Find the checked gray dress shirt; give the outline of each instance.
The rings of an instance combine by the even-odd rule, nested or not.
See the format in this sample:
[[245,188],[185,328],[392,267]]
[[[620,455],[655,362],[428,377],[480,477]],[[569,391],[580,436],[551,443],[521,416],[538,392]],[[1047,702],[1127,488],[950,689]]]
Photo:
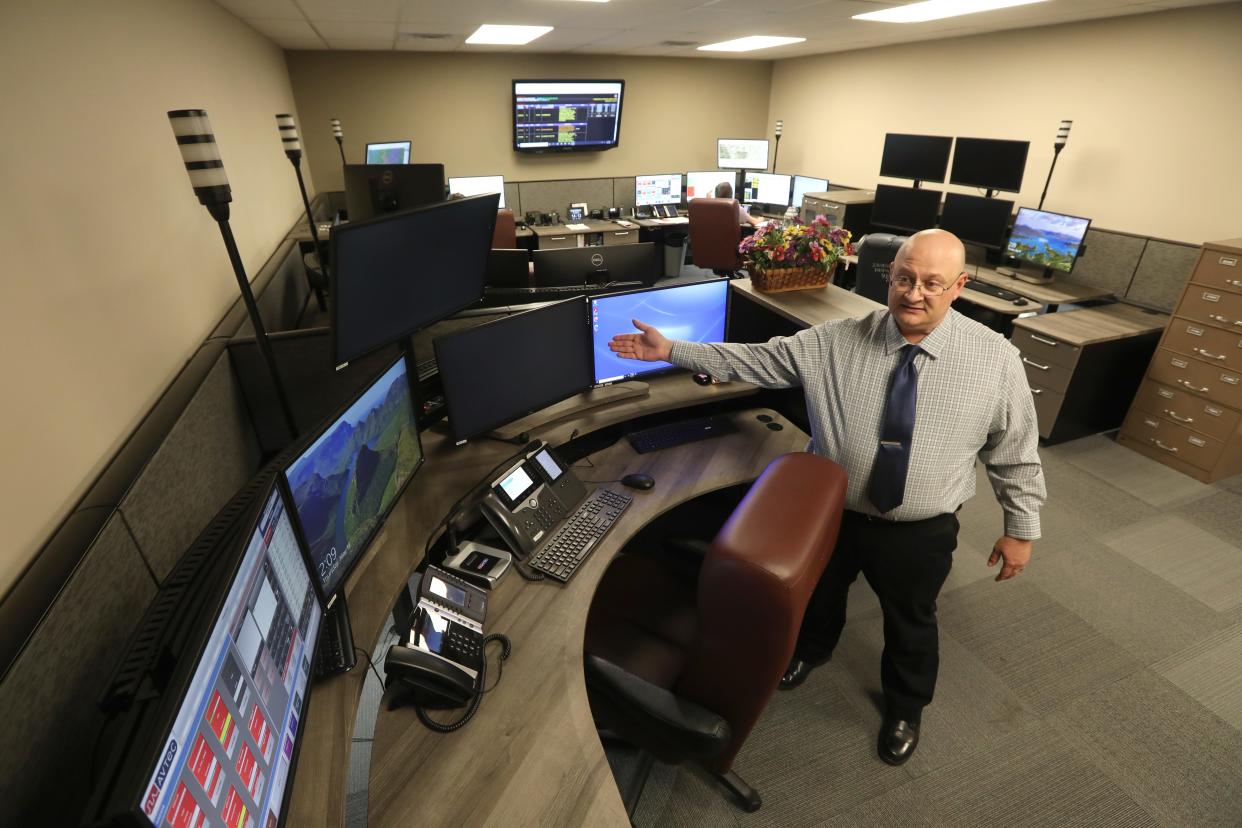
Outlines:
[[[919,343],[916,416],[904,502],[884,517],[901,521],[919,520],[952,511],[975,494],[975,458],[982,460],[1004,515],[1004,534],[1021,540],[1040,537],[1039,510],[1047,494],[1037,449],[1038,431],[1033,399],[1016,349],[1002,336],[951,309],[940,324]],[[849,475],[846,509],[878,515],[866,493],[877,449],[889,381],[906,341],[886,308],[863,318],[833,321],[760,344],[706,344],[674,341],[671,354],[672,363],[722,379],[738,379],[767,388],[804,387],[812,438],[807,450],[840,462]]]

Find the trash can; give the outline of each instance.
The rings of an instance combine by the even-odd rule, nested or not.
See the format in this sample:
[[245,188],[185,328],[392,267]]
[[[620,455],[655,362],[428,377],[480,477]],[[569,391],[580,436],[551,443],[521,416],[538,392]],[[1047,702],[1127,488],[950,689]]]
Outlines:
[[666,233],[664,240],[664,277],[674,277],[679,276],[685,261],[686,235],[681,233]]

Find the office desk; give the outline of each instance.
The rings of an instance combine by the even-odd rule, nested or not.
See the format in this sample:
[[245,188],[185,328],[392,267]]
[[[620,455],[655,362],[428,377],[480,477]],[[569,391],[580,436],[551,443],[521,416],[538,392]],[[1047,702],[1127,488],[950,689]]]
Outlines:
[[[581,649],[587,604],[607,561],[634,532],[660,512],[708,490],[754,478],[774,456],[804,449],[808,437],[794,427],[772,432],[749,416],[739,418],[742,433],[659,453],[637,456],[624,440],[592,457],[597,467],[576,470],[585,481],[613,480],[624,471],[647,471],[657,480],[654,490],[637,493],[632,506],[567,586],[523,582],[515,572],[506,576],[492,603],[486,631],[510,634],[515,648],[498,691],[487,694],[474,721],[453,735],[442,736],[423,729],[409,709],[380,713],[372,757],[371,824],[410,824],[415,817],[424,824],[627,824],[624,810],[590,719],[582,676]],[[355,640],[369,652],[387,623],[397,595],[423,557],[424,544],[450,506],[517,447],[486,439],[457,447],[445,431],[433,428],[423,435],[426,460],[345,586]],[[288,825],[339,825],[344,821],[349,751],[360,694],[368,668],[362,659],[352,672],[314,685],[298,761]],[[698,386],[683,372],[652,378],[649,396],[595,409],[532,432],[557,446],[576,432],[587,433],[643,415],[755,394],[757,389],[744,383]]]
[[731,281],[732,289],[747,299],[787,320],[799,328],[807,328],[824,322],[853,317],[862,317],[885,307],[879,303],[831,284],[825,288],[769,294],[755,290],[750,278]]
[[634,243],[639,240],[639,227],[623,228],[612,221],[587,219],[576,224],[586,225],[586,229],[572,229],[564,224],[548,226],[538,226],[531,228],[537,239],[538,248],[544,250],[576,247],[580,246],[580,237],[590,234],[602,234],[604,245]]
[[1048,306],[1048,311],[1054,311],[1058,305],[1112,298],[1112,293],[1106,290],[1063,281],[1045,285],[1032,284],[1013,277],[1002,275],[990,268],[980,265],[970,276],[986,283],[1009,290],[1038,304]]

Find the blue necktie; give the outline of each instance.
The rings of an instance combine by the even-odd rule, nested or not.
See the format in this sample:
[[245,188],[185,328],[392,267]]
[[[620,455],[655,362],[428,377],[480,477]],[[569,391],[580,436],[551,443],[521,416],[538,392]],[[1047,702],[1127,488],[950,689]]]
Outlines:
[[880,434],[880,442],[874,464],[869,490],[870,500],[880,513],[886,513],[902,504],[907,476],[915,418],[918,374],[914,366],[915,356],[922,351],[917,345],[906,344],[903,348],[899,362],[892,374]]

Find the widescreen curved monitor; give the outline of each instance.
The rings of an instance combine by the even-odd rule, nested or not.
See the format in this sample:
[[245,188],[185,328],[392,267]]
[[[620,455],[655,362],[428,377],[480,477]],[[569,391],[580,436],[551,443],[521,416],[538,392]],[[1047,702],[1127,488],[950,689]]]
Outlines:
[[624,80],[513,80],[513,147],[515,151],[536,153],[610,149],[619,145]]
[[607,346],[614,335],[636,332],[631,320],[637,319],[660,330],[667,338],[695,342],[721,342],[725,339],[728,302],[728,279],[719,279],[702,282],[592,297],[591,304],[594,365],[594,382],[599,385],[622,381],[645,375],[672,370],[676,367],[667,362],[644,362],[621,358]]

